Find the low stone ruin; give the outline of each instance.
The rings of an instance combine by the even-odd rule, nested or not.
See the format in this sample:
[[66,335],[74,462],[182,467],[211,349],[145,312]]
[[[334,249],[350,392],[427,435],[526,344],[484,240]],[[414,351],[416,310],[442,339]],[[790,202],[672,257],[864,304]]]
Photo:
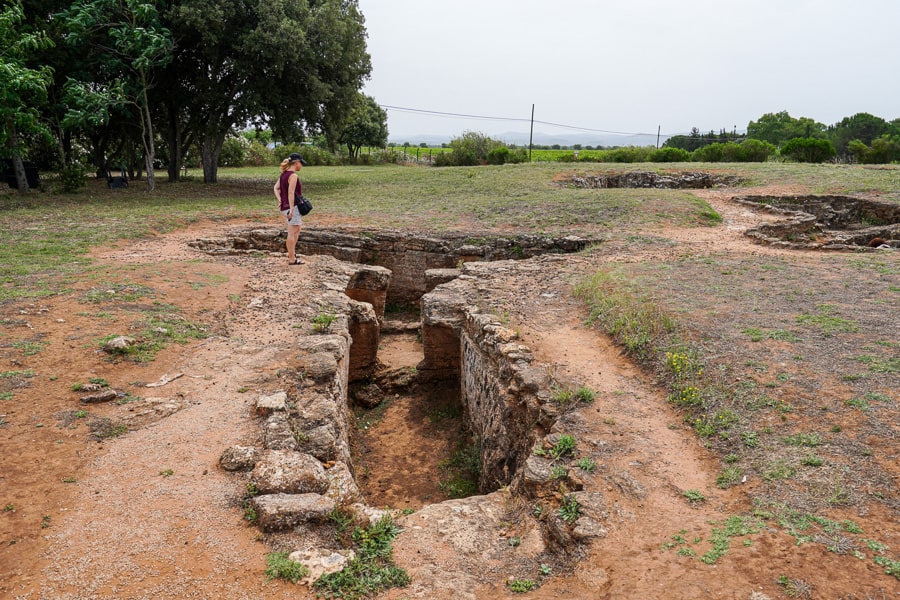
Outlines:
[[900,204],[843,196],[744,196],[733,198],[738,202],[760,210],[784,216],[784,220],[763,224],[746,231],[746,235],[762,243],[772,245],[804,249],[871,251],[882,249],[900,248]]
[[568,182],[572,187],[592,189],[623,188],[691,189],[705,189],[714,187],[733,186],[740,183],[740,178],[733,176],[699,172],[662,173],[637,172],[601,174],[591,174],[571,177]]
[[[425,280],[435,287],[421,298],[424,358],[415,371],[420,380],[458,386],[466,426],[479,443],[482,467],[479,497],[450,501],[456,510],[481,512],[486,504],[506,504],[505,494],[513,493],[548,507],[543,517],[523,516],[542,541],[533,545],[536,553],[553,551],[574,557],[581,542],[606,535],[607,508],[602,493],[591,489],[564,457],[547,457],[545,450],[553,447],[572,424],[571,416],[554,403],[551,391],[556,384],[547,368],[534,362],[530,349],[519,341],[516,333],[503,326],[497,316],[479,309],[478,295],[495,270],[514,270],[517,260],[486,263],[464,263],[460,269],[429,271]],[[324,332],[301,335],[297,341],[296,376],[294,387],[259,396],[255,405],[262,433],[260,446],[234,446],[223,450],[219,463],[226,471],[245,472],[254,493],[245,503],[245,512],[264,532],[280,532],[326,521],[335,509],[351,514],[356,522],[364,524],[380,518],[387,511],[367,506],[356,483],[350,448],[355,431],[348,401],[351,382],[366,378],[377,351],[384,303],[391,281],[390,272],[380,267],[353,265],[341,276],[348,286],[341,306],[335,297],[328,304],[340,315]],[[577,518],[564,519],[559,509],[562,501],[574,502],[581,508]],[[359,291],[360,281],[373,302],[360,302],[349,297]],[[556,257],[533,258],[544,268],[555,268]],[[428,507],[407,518],[416,523],[430,514]],[[560,495],[560,482],[565,482],[567,496]],[[431,535],[424,524],[420,535]]]
[[[426,271],[437,269],[452,269],[465,262],[524,259],[547,254],[575,253],[600,240],[575,236],[555,237],[525,234],[512,237],[450,233],[437,237],[419,236],[405,232],[379,230],[375,231],[328,230],[309,228],[302,231],[296,250],[303,255],[328,255],[345,262],[381,266],[391,271],[391,285],[387,292],[387,302],[409,304],[416,302],[429,288],[425,278]],[[284,252],[286,233],[283,228],[251,228],[237,231],[226,237],[197,239],[189,245],[212,254],[249,254],[255,252]]]

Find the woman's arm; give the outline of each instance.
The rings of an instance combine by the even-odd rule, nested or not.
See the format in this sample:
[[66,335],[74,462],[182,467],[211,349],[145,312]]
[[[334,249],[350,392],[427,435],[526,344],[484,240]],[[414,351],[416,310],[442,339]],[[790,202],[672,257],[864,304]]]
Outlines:
[[295,193],[298,178],[296,174],[292,174],[289,178],[289,187],[288,191],[289,207],[290,211],[293,211],[294,207]]
[[281,198],[280,193],[280,177],[275,183],[273,190],[276,200],[279,204],[280,207]]

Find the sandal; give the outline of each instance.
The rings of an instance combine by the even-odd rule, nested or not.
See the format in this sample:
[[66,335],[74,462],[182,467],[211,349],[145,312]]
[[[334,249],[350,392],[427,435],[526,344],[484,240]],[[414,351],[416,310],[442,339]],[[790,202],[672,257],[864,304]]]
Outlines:
[[305,262],[298,258],[295,258],[294,261],[289,263],[289,265],[301,265],[305,264]]

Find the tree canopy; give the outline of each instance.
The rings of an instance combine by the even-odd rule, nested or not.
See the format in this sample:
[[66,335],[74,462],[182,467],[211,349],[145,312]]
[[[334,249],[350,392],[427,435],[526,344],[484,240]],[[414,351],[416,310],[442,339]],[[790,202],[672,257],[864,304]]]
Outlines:
[[[17,0],[12,9],[4,9],[3,47],[21,49],[14,64],[33,79],[38,75],[54,101],[47,107],[35,88],[18,103],[3,102],[16,115],[31,116],[33,122],[49,125],[58,139],[55,164],[71,161],[69,136],[80,135],[99,173],[115,164],[140,160],[152,178],[157,133],[163,141],[161,153],[171,179],[177,179],[188,148],[198,148],[206,182],[216,182],[220,148],[229,133],[249,127],[270,129],[279,141],[298,142],[308,137],[323,136],[336,144],[358,92],[371,71],[364,20],[355,0],[171,0],[162,4],[137,0]],[[52,53],[38,49],[32,41],[45,38],[55,41],[60,50]],[[23,80],[3,77],[0,85],[15,81],[21,94]],[[3,52],[3,65],[11,61],[10,49]],[[28,26],[19,28],[12,21],[13,15]],[[37,32],[25,38],[18,29]],[[12,43],[14,34],[24,43]]]
[[826,126],[807,117],[793,118],[785,111],[776,113],[767,113],[763,115],[756,121],[749,121],[747,128],[747,137],[767,142],[774,145],[779,146],[794,138],[824,138]]
[[7,158],[12,158],[19,193],[24,193],[29,189],[21,157],[20,132],[46,134],[47,129],[40,120],[39,108],[46,103],[48,87],[52,80],[52,73],[50,67],[29,68],[26,61],[30,53],[49,46],[53,43],[42,33],[30,33],[22,29],[21,25],[24,19],[24,13],[21,2],[17,1],[0,11],[0,143],[0,153]]
[[339,136],[339,142],[347,146],[348,152],[351,158],[355,158],[362,146],[385,147],[388,139],[387,114],[372,97],[360,93],[352,108]]

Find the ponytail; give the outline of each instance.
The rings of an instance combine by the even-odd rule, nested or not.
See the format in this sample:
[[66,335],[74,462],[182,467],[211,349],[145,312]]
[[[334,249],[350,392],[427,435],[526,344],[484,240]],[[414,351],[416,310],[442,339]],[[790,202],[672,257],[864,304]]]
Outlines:
[[281,162],[280,167],[282,173],[284,173],[287,169],[290,164],[291,164],[291,161],[288,157]]

